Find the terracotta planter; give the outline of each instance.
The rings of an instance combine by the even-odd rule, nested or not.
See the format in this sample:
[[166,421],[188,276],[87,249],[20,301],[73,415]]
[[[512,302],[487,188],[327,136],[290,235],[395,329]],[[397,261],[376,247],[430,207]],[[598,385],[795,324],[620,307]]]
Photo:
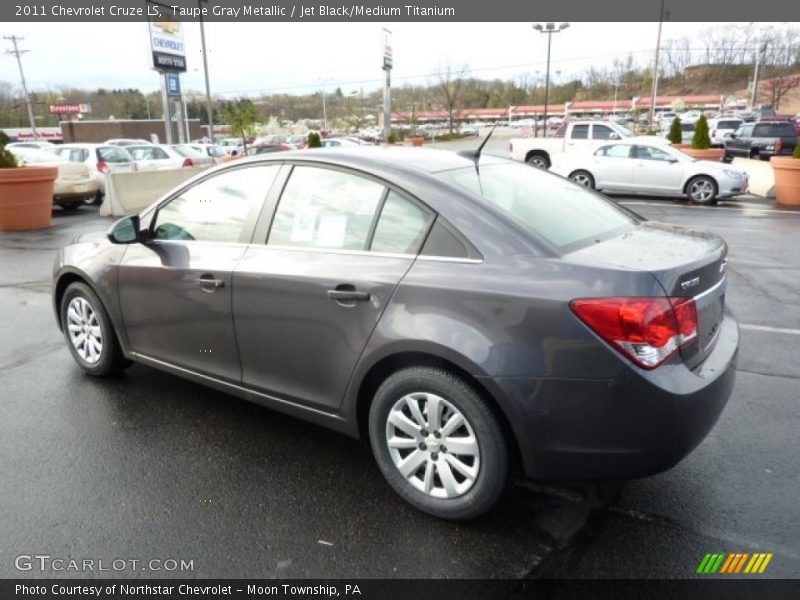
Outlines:
[[50,227],[53,203],[54,182],[58,174],[58,167],[30,167],[0,169],[0,231],[9,231],[39,229]]
[[424,142],[424,138],[422,137],[410,137],[409,140],[412,146],[422,146]]
[[698,160],[721,161],[724,155],[724,149],[719,148],[697,149],[692,148],[691,145],[686,145],[689,146],[680,150]]
[[683,151],[687,149],[691,149],[691,144],[689,143],[679,143],[677,144],[671,143],[672,146]]
[[792,157],[772,157],[770,161],[775,174],[775,188],[777,204],[784,207],[796,208],[800,209],[800,160]]

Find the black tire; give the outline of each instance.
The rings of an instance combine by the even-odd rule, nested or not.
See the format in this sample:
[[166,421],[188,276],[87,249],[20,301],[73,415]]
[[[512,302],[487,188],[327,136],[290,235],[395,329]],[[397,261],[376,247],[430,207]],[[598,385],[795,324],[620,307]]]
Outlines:
[[70,202],[65,202],[60,204],[61,208],[65,211],[69,212],[73,212],[79,209],[84,203],[83,201],[74,201]]
[[595,189],[595,180],[591,173],[585,170],[577,170],[569,175],[569,179],[575,183],[582,186],[588,189]]
[[722,162],[727,163],[731,163],[733,159],[732,155],[725,151],[724,156],[723,154]]
[[[74,282],[67,287],[61,300],[60,311],[62,327],[67,345],[74,359],[83,370],[92,376],[103,377],[120,373],[132,363],[125,358],[121,350],[117,337],[107,313],[101,301],[87,284],[80,282]],[[100,329],[102,347],[99,353],[99,359],[94,362],[90,362],[80,355],[70,336],[68,312],[70,304],[75,298],[82,298],[90,307],[96,317],[96,321]]]
[[757,160],[763,160],[758,150],[751,150],[750,155],[750,159]]
[[551,162],[549,158],[546,153],[540,152],[533,152],[526,156],[526,163],[531,166],[547,170],[551,167]]
[[[694,177],[687,182],[685,190],[689,199],[693,204],[704,205],[717,205],[718,185],[714,179],[705,175],[700,175]],[[710,196],[700,197],[694,190],[698,188],[704,188],[710,190]]]
[[[508,486],[510,469],[508,444],[498,419],[482,397],[471,385],[452,372],[439,368],[419,366],[402,369],[388,377],[378,389],[370,408],[369,421],[369,434],[374,456],[386,480],[401,497],[417,509],[440,518],[452,520],[464,520],[474,518],[492,509]],[[416,487],[403,474],[393,460],[387,439],[388,419],[397,402],[409,394],[434,394],[443,399],[462,415],[476,440],[479,451],[476,477],[465,492],[450,498],[435,497]],[[435,473],[430,481],[439,481],[441,489],[446,487],[439,475],[441,471],[438,461],[447,462],[446,470],[462,477],[455,469],[451,470],[445,453],[447,449],[436,451],[422,441],[420,447],[411,448],[407,453],[425,452],[434,462],[431,471]],[[440,437],[442,444],[457,437]],[[427,469],[427,462],[419,466],[418,472]],[[428,438],[434,441],[432,437],[436,432],[428,432]],[[443,426],[438,431],[444,432]],[[423,412],[428,415],[426,407]]]

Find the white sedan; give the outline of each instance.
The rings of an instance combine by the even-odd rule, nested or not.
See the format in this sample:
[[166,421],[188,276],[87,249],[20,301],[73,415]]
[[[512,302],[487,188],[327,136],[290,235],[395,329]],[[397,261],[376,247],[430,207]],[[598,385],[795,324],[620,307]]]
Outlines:
[[588,153],[571,153],[560,155],[550,170],[583,186],[604,191],[676,197],[685,196],[696,204],[715,204],[719,198],[745,194],[748,188],[748,177],[745,172],[721,162],[697,160],[675,148],[658,142],[637,141],[607,143]]
[[213,165],[213,158],[205,156],[198,150],[193,150],[189,145],[177,145],[173,146],[165,145],[147,144],[145,145],[129,145],[124,148],[133,156],[138,171],[144,171],[168,169],[178,169],[186,167],[201,166],[207,167]]

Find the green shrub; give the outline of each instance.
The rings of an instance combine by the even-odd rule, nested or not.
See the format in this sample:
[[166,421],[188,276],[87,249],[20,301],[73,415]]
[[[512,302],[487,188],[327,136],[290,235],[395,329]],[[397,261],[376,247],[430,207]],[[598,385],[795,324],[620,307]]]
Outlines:
[[308,133],[307,144],[307,148],[318,148],[322,147],[321,139],[320,134],[315,132]]
[[676,144],[680,144],[682,141],[681,123],[680,119],[676,116],[673,120],[671,124],[669,132],[667,137],[671,143]]
[[701,115],[695,125],[695,129],[692,141],[692,148],[700,150],[709,149],[711,146],[711,140],[709,134],[709,128],[705,115]]
[[0,168],[14,168],[19,166],[15,156],[2,144],[0,147]]
[[800,141],[798,141],[798,142],[795,146],[792,156],[796,159],[800,159]]
[[387,143],[390,144],[394,144],[398,141],[397,136],[394,132],[390,132],[387,138]]
[[10,142],[10,138],[9,137],[4,131],[0,131],[0,146],[4,146],[6,145]]

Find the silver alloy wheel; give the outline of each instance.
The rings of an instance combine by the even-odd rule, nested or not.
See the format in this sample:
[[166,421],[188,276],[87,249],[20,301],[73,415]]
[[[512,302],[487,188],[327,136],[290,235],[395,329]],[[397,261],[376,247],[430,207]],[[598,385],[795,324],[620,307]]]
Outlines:
[[587,174],[583,173],[577,173],[570,178],[573,182],[577,183],[577,184],[587,188],[592,188],[592,183],[590,178]]
[[699,202],[706,202],[712,198],[714,194],[714,187],[711,181],[705,178],[702,178],[695,181],[690,185],[689,194],[692,200]]
[[462,413],[451,403],[437,395],[425,391],[405,395],[396,402],[388,414],[386,426],[386,440],[391,458],[402,476],[416,489],[435,498],[451,499],[463,495],[472,488],[480,472],[480,450],[477,438],[470,424]]
[[71,343],[78,354],[86,363],[93,364],[100,360],[103,348],[102,331],[96,313],[89,303],[85,298],[78,296],[70,301],[67,310],[67,326]]
[[527,160],[528,164],[537,168],[543,169],[547,169],[547,164],[544,158],[540,155],[536,155]]

